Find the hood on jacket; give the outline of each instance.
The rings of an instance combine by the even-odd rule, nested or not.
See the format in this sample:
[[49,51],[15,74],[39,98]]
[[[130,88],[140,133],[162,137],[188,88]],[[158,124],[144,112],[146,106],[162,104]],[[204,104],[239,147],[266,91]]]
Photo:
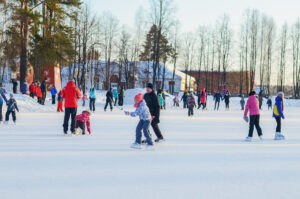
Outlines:
[[202,91],[205,92],[205,88],[202,88]]
[[67,87],[75,87],[75,83],[73,81],[69,81],[67,84]]

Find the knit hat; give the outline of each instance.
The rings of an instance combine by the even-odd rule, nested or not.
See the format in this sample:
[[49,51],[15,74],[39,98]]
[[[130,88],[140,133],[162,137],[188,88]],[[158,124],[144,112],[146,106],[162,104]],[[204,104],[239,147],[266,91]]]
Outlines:
[[144,94],[141,93],[137,94],[134,98],[135,102],[137,102],[135,101],[139,102],[134,104],[134,107],[138,107],[138,105],[142,100],[143,102],[143,95]]
[[147,88],[153,89],[153,84],[152,83],[148,83],[147,86]]
[[278,92],[277,96],[283,98],[284,97],[284,93],[282,92]]
[[82,111],[82,113],[86,112],[87,113],[90,115],[91,115],[89,110],[86,110]]
[[249,96],[255,95],[257,93],[255,91],[251,91],[249,94]]
[[13,98],[15,96],[12,94],[10,94],[10,98]]

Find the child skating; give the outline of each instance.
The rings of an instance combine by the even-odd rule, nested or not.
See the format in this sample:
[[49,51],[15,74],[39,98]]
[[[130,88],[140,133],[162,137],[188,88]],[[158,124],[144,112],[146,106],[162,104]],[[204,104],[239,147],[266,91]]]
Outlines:
[[146,149],[151,149],[153,148],[153,144],[152,139],[149,134],[149,128],[151,120],[151,116],[148,108],[143,100],[143,94],[141,93],[137,94],[134,99],[135,103],[134,107],[137,109],[133,112],[131,112],[125,111],[125,114],[130,116],[133,117],[139,116],[140,120],[136,128],[136,138],[135,142],[131,145],[131,148],[138,149],[142,149],[142,144],[141,146],[142,138],[142,129],[146,139],[147,145],[146,144]]
[[285,138],[281,133],[281,118],[284,119],[285,119],[285,117],[283,113],[284,109],[283,99],[284,95],[283,92],[279,92],[275,100],[275,103],[273,112],[273,116],[275,119],[277,124],[276,129],[275,138],[273,139],[278,140],[284,140]]
[[248,124],[248,117],[247,115],[249,110],[250,117],[249,130],[248,138],[247,136],[245,140],[246,141],[251,142],[252,140],[254,128],[255,125],[256,130],[261,141],[262,139],[262,132],[261,128],[259,124],[260,118],[259,103],[255,95],[255,91],[251,91],[249,94],[249,96],[244,113],[244,119]]
[[76,134],[79,134],[79,129],[81,129],[82,133],[82,135],[85,135],[85,128],[86,126],[89,133],[89,135],[91,135],[90,122],[90,112],[86,110],[87,111],[83,111],[82,114],[76,116],[76,123],[75,130]]
[[242,94],[240,102],[241,108],[241,110],[244,110],[245,104],[244,94],[243,96]]
[[83,104],[82,105],[84,108],[86,103],[86,102],[88,99],[88,97],[86,93],[84,91],[82,99]]
[[272,109],[272,101],[270,96],[267,101],[268,109],[268,110]]
[[10,114],[12,114],[12,116],[14,124],[16,124],[16,115],[15,111],[17,110],[19,113],[19,110],[16,102],[14,98],[13,94],[10,94],[10,98],[7,102],[7,109],[5,121],[5,122],[3,123],[8,124]]
[[190,92],[188,97],[187,98],[188,110],[188,114],[189,118],[191,115],[191,118],[194,114],[194,107],[196,106],[194,97],[192,92]]
[[57,112],[63,112],[63,98],[61,96],[61,90],[58,94],[57,99],[58,102],[57,107]]

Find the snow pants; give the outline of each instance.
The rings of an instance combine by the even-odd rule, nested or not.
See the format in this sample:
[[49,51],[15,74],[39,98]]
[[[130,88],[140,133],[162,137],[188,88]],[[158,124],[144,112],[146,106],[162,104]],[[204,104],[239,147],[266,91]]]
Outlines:
[[71,116],[71,128],[70,128],[72,133],[76,132],[75,131],[76,116],[77,112],[77,108],[65,108],[64,122],[63,126],[64,130],[64,132],[68,132],[69,120]]
[[58,101],[57,108],[57,112],[63,112],[63,101]]
[[193,116],[194,114],[194,107],[188,107],[188,116]]
[[142,135],[142,129],[144,134],[144,135],[146,139],[147,144],[149,145],[153,145],[153,143],[149,133],[149,130],[150,120],[140,120],[136,128],[136,143],[142,144],[141,143]]
[[262,135],[262,131],[259,123],[260,117],[260,115],[252,115],[251,117],[250,115],[249,131],[248,137],[253,137],[254,125],[256,129],[259,137],[260,136]]
[[6,116],[5,120],[8,121],[9,121],[9,117],[11,113],[12,115],[12,116],[14,123],[16,120],[16,116],[15,111],[7,111],[6,114]]
[[76,129],[80,128],[82,131],[82,135],[85,135],[85,123],[81,122],[83,121],[77,120],[76,121],[76,128],[75,126]]
[[56,95],[52,95],[52,104],[53,104],[57,103],[55,101]]
[[277,124],[276,128],[276,132],[281,132],[281,117],[275,117],[276,122]]
[[89,102],[90,111],[95,111],[95,100],[97,99],[93,98],[90,98],[90,104]]

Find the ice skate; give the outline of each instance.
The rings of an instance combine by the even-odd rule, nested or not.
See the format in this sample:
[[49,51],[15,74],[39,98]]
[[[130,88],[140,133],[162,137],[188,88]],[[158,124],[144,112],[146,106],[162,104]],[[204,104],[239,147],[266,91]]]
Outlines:
[[133,143],[130,147],[134,149],[142,149],[142,148],[141,144],[134,142],[136,143]]
[[2,122],[6,125],[8,125],[8,121],[6,121]]
[[283,140],[286,138],[279,132],[278,131],[275,135],[274,140]]
[[259,136],[260,141],[261,141],[263,140],[263,136],[261,136],[263,135]]
[[245,140],[247,142],[251,142],[252,141],[252,137],[246,137]]
[[147,144],[145,148],[145,150],[149,151],[153,151],[154,150],[154,146],[149,144]]
[[163,138],[158,138],[156,139],[155,140],[156,143],[164,142],[166,140]]

